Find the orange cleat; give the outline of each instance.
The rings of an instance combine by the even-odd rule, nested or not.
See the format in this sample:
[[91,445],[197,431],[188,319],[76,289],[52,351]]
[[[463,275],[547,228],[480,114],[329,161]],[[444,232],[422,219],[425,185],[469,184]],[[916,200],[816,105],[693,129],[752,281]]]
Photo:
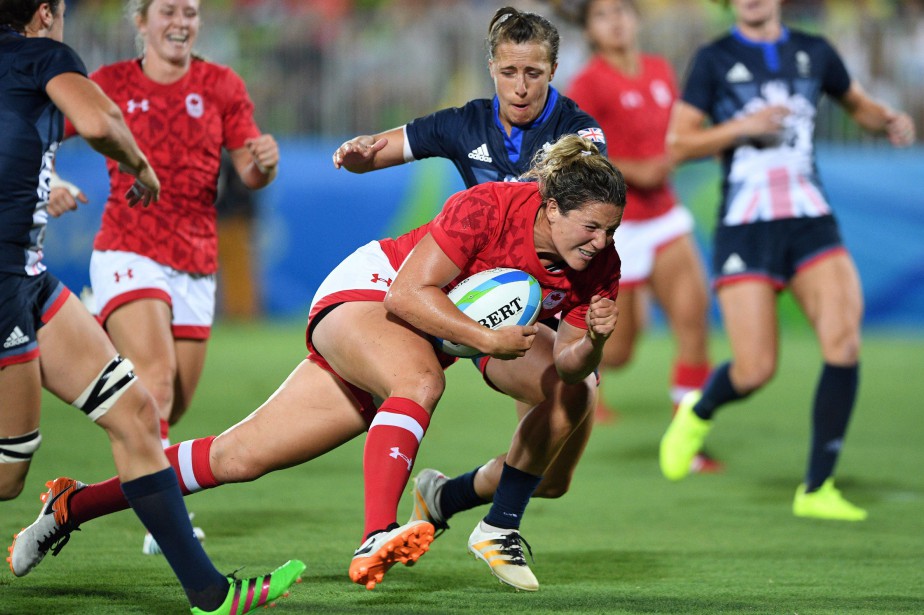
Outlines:
[[350,579],[357,584],[363,585],[369,590],[373,590],[377,583],[381,583],[386,572],[396,563],[412,565],[428,550],[434,538],[435,527],[431,523],[421,520],[416,520],[390,530],[376,533],[369,537],[355,552],[349,568]]

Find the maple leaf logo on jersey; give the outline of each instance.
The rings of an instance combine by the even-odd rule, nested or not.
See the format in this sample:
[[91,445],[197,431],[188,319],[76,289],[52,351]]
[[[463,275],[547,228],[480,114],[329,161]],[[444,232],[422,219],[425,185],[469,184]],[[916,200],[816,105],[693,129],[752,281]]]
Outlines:
[[606,142],[603,132],[600,128],[593,127],[589,128],[581,129],[577,131],[578,136],[588,139],[595,142],[604,143]]

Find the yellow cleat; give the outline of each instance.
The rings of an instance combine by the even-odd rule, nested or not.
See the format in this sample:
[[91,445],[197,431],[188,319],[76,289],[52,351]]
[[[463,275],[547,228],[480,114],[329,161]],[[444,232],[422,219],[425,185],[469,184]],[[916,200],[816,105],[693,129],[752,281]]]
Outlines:
[[844,498],[841,493],[834,485],[834,478],[828,478],[820,488],[810,493],[805,493],[805,484],[798,486],[793,503],[793,514],[798,517],[830,520],[853,521],[864,521],[868,516],[867,511],[851,503]]
[[691,472],[691,465],[696,455],[701,449],[707,435],[712,427],[712,423],[697,416],[693,411],[693,407],[701,397],[701,391],[692,391],[684,396],[672,421],[660,442],[659,461],[662,474],[670,480],[677,481],[686,477]]

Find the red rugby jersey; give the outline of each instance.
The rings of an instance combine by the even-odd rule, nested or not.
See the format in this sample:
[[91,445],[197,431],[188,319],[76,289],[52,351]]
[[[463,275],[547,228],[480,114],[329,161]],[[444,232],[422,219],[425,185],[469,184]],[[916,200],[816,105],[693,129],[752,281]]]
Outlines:
[[447,291],[469,275],[495,267],[508,267],[523,270],[535,277],[542,287],[543,303],[539,319],[549,318],[560,312],[565,320],[573,326],[586,329],[585,317],[591,297],[596,294],[613,299],[617,296],[620,271],[620,259],[615,249],[606,249],[594,256],[586,270],[578,271],[566,268],[551,273],[540,262],[534,243],[534,222],[541,203],[536,182],[492,182],[478,185],[451,196],[440,213],[430,222],[395,239],[381,240],[381,246],[396,270],[421,238],[429,232],[441,248],[462,271],[447,287]]
[[[615,159],[643,159],[663,156],[666,152],[665,139],[672,105],[677,96],[676,80],[673,69],[663,58],[642,54],[641,59],[642,72],[635,76],[624,75],[598,55],[594,56],[571,83],[567,96],[598,121],[606,137],[609,156]],[[677,198],[669,183],[654,189],[642,190],[629,185],[623,221],[651,219],[668,211],[676,204]]]
[[124,195],[134,182],[133,177],[118,171],[117,162],[107,160],[110,183],[110,193],[94,245],[96,250],[120,250],[138,253],[178,270],[200,274],[214,273],[217,269],[216,191],[222,147],[231,150],[243,147],[246,139],[259,136],[260,132],[253,118],[253,106],[242,79],[229,68],[194,58],[186,75],[172,84],[158,84],[144,75],[139,58],[102,67],[90,76],[120,108],[136,140],[157,174],[162,186],[160,200],[149,207],[128,207]]

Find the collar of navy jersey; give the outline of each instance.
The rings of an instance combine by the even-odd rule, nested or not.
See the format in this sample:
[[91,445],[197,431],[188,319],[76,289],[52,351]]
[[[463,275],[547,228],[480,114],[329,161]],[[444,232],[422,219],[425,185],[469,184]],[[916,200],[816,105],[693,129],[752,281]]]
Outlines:
[[519,159],[521,151],[524,132],[543,123],[547,120],[559,97],[558,91],[550,85],[546,103],[542,113],[534,120],[528,124],[521,127],[516,126],[512,126],[510,135],[508,136],[499,117],[499,101],[497,95],[494,96],[492,106],[493,104],[494,123],[500,131],[504,139],[505,148],[507,152],[510,161],[516,163]]
[[776,72],[780,70],[779,45],[789,41],[789,29],[781,25],[781,32],[780,36],[777,40],[769,42],[761,41],[755,41],[748,38],[736,27],[732,28],[731,33],[734,38],[744,45],[762,50],[765,62],[770,70]]

